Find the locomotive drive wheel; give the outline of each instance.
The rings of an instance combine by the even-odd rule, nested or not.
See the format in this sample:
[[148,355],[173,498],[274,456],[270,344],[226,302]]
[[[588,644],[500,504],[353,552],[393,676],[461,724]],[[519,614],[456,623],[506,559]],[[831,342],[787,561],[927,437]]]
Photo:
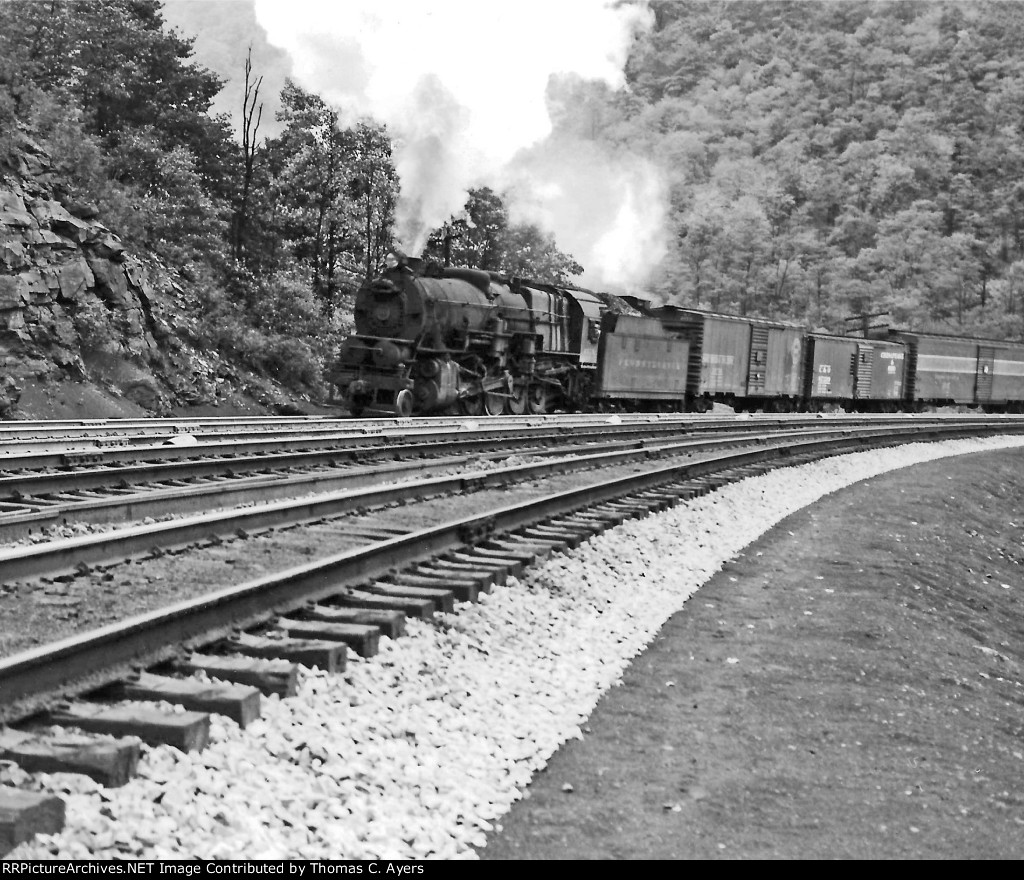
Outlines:
[[484,412],[484,395],[480,393],[459,399],[459,406],[462,413],[468,416],[481,416]]
[[506,411],[512,415],[521,415],[525,413],[527,406],[527,390],[525,386],[521,384],[516,384],[510,396],[505,401]]
[[357,396],[345,403],[351,416],[355,418],[362,417],[369,403],[369,399],[363,396]]
[[504,412],[505,402],[505,395],[493,393],[487,393],[483,395],[483,406],[487,415],[494,416],[500,415]]
[[527,403],[530,414],[543,414],[547,412],[549,408],[549,394],[546,386],[539,384],[534,384],[529,387],[527,395]]
[[409,417],[413,414],[414,399],[411,391],[406,389],[399,392],[395,400],[395,404],[396,412],[399,417]]

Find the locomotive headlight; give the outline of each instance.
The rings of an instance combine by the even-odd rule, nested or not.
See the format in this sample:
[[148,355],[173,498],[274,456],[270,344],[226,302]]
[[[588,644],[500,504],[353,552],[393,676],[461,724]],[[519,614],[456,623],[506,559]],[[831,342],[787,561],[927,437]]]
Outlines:
[[401,263],[400,259],[394,252],[389,252],[385,259],[385,264],[387,269],[392,270],[398,268]]

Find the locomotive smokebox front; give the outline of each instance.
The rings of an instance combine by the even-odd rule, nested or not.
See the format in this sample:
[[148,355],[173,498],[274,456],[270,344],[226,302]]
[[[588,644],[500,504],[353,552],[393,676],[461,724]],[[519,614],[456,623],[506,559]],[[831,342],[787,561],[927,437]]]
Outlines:
[[421,292],[414,280],[395,273],[389,273],[388,277],[376,280],[361,289],[357,297],[355,315],[357,330],[361,335],[397,339],[416,339],[424,329],[424,311]]

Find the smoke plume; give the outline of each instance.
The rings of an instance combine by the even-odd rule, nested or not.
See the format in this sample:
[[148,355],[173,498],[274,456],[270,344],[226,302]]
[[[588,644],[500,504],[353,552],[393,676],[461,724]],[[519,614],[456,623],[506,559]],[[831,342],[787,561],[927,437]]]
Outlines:
[[[651,203],[659,198],[653,168],[606,155],[600,163],[597,148],[586,148],[589,167],[605,175],[596,187],[577,164],[578,155],[556,157],[550,150],[536,149],[553,131],[545,98],[550,84],[562,74],[621,87],[626,57],[637,30],[650,25],[650,14],[644,4],[581,0],[524,0],[499,6],[472,0],[379,3],[354,0],[332,3],[309,0],[256,0],[256,13],[271,42],[289,51],[297,81],[335,106],[350,120],[365,114],[387,124],[395,145],[401,188],[397,236],[406,251],[419,253],[429,231],[462,209],[469,188],[515,180],[514,215],[537,223],[555,234],[558,244],[588,266],[587,283],[600,285],[605,277],[618,281],[631,268],[627,252],[615,243],[653,215]],[[562,203],[588,195],[585,208]]]
[[583,280],[587,285],[617,293],[629,293],[633,287],[644,282],[667,252],[668,194],[664,174],[652,162],[627,152],[616,151],[609,143],[560,134],[517,156],[505,172],[504,188],[511,193],[511,218],[518,222],[532,222],[556,233],[559,248],[572,254],[586,269]]

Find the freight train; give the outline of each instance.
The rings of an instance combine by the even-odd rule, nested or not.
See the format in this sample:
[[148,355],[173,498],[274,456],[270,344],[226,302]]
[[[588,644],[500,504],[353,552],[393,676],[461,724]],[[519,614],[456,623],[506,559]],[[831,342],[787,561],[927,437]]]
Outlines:
[[352,414],[426,415],[459,412],[472,416],[603,409],[705,411],[718,401],[736,409],[778,412],[841,409],[863,411],[914,411],[941,405],[963,405],[991,411],[1024,412],[1024,343],[889,330],[863,336],[844,336],[812,331],[797,324],[670,306],[653,307],[644,301],[525,280],[473,269],[447,268],[408,258],[395,258],[386,273],[358,291],[355,309],[355,334],[345,340],[326,377]]

